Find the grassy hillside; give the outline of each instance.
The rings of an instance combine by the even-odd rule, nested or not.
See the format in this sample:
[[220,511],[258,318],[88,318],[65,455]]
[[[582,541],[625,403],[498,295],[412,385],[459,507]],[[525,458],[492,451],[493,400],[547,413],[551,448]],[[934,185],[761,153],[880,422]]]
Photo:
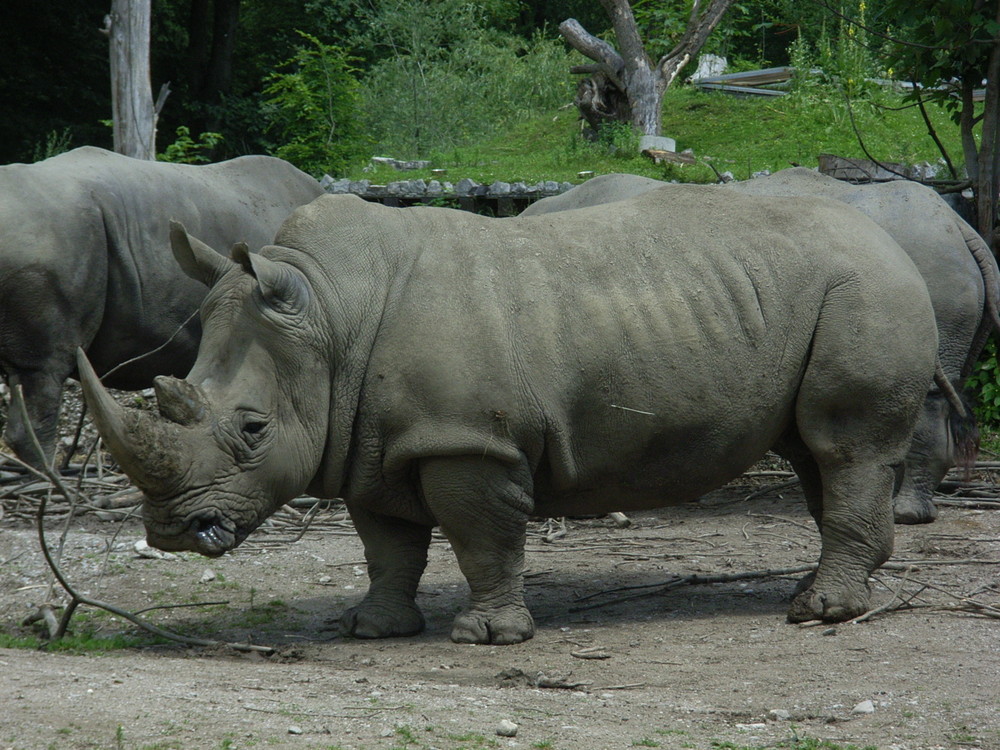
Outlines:
[[[710,161],[720,172],[730,171],[739,180],[759,170],[780,170],[794,163],[815,168],[819,153],[830,153],[847,157],[866,158],[852,128],[850,111],[839,93],[818,91],[806,96],[738,99],[725,94],[701,92],[685,85],[669,90],[664,100],[664,134],[677,140],[677,150],[692,149],[700,164],[692,166],[657,166],[624,143],[616,154],[612,144],[590,144],[580,137],[576,110],[571,105],[521,123],[500,138],[487,140],[432,157],[432,168],[446,169],[450,182],[468,177],[482,183],[550,180],[579,182],[578,172],[586,170],[596,173],[631,172],[661,179],[675,179],[687,182],[714,182],[717,178],[706,162]],[[887,93],[878,107],[868,101],[853,105],[853,115],[869,152],[881,160],[914,163],[921,161],[938,162],[941,158],[916,108],[901,109],[901,98]],[[360,163],[348,176],[380,182],[431,177],[430,170],[401,173],[388,168],[365,173]],[[954,161],[961,158],[957,129],[941,110],[929,112]],[[409,158],[407,154],[386,154],[399,158]]]

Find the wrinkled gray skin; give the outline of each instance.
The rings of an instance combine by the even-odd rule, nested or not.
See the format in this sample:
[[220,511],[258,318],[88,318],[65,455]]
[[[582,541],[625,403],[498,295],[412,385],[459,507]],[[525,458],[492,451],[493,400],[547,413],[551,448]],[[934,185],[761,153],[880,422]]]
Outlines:
[[[939,330],[939,359],[945,375],[959,393],[996,320],[998,270],[991,252],[976,232],[933,190],[915,183],[900,181],[871,185],[852,185],[804,168],[792,168],[759,179],[727,184],[724,189],[762,196],[822,196],[834,198],[860,210],[882,227],[909,254],[928,286]],[[934,520],[938,513],[932,499],[934,491],[950,468],[974,460],[978,436],[971,407],[963,420],[936,387],[928,395],[913,438],[901,487],[893,503],[896,523],[926,523]],[[613,174],[596,177],[566,192],[531,204],[521,215],[536,215],[613,202],[662,187],[666,183],[637,175]]]
[[[37,163],[0,166],[0,373],[23,388],[28,416],[49,461],[54,450],[63,380],[75,373],[75,351],[82,346],[100,374],[160,346],[197,310],[206,289],[180,272],[168,246],[168,221],[175,217],[221,248],[243,240],[256,249],[270,241],[290,211],[322,194],[318,182],[282,160],[260,156],[243,157],[219,164],[194,166],[136,160],[88,146]],[[162,350],[116,372],[105,381],[113,387],[132,389],[149,387],[155,374],[185,374],[193,362],[201,329],[195,318]],[[19,410],[11,408],[4,438],[20,458],[39,464],[39,457],[31,444]]]
[[87,403],[111,452],[143,492],[147,540],[158,548],[219,555],[234,547],[282,504],[301,493],[344,498],[366,550],[371,587],[362,602],[342,616],[346,632],[363,638],[413,634],[424,626],[414,599],[435,524],[448,536],[471,590],[471,607],[454,620],[453,641],[514,644],[534,634],[521,583],[528,518],[648,508],[691,500],[737,476],[773,447],[794,464],[822,536],[821,563],[791,604],[790,620],[845,620],[867,610],[867,576],[891,555],[891,493],[935,364],[936,330],[926,287],[910,261],[883,231],[854,210],[834,201],[768,201],[703,187],[669,186],[670,194],[637,196],[610,215],[603,207],[502,221],[442,208],[390,209],[349,196],[324,196],[290,216],[272,245],[254,256],[237,247],[229,262],[175,226],[174,251],[186,272],[212,286],[202,308],[204,333],[196,363],[185,380],[157,378],[158,414],[119,407],[80,363]]

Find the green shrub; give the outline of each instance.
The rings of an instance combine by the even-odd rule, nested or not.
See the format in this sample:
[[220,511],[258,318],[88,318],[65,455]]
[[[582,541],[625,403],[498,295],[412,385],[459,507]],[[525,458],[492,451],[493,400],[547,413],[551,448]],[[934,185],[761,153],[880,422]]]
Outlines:
[[298,49],[295,55],[280,66],[288,70],[268,76],[265,91],[264,112],[269,122],[268,132],[277,134],[282,143],[272,149],[272,153],[311,173],[339,176],[354,162],[366,156],[370,141],[365,134],[361,114],[361,101],[356,69],[347,53],[338,47],[322,43],[315,37],[299,32],[309,44]]
[[883,97],[883,87],[875,80],[887,78],[887,73],[879,62],[879,50],[875,48],[874,41],[866,29],[866,0],[861,0],[844,13],[860,22],[855,23],[839,18],[833,23],[824,22],[812,38],[801,33],[789,47],[789,63],[796,71],[791,83],[791,92],[802,97],[812,97],[823,101],[834,96],[854,102],[880,101]]
[[569,75],[570,57],[563,42],[553,34],[538,33],[530,39],[501,32],[483,16],[483,9],[462,0],[443,0],[436,15],[427,16],[425,3],[407,0],[388,6],[370,19],[372,28],[378,29],[380,49],[391,49],[372,65],[363,81],[363,93],[370,131],[374,134],[380,152],[402,158],[424,158],[482,138],[487,138],[530,116],[571,102],[574,83]]
[[640,134],[631,123],[615,122],[609,122],[601,123],[598,130],[596,142],[610,154],[623,158],[632,158],[639,150],[639,142]]
[[1000,428],[1000,363],[998,363],[997,348],[995,340],[990,338],[974,367],[973,371],[966,382],[966,388],[977,395],[975,410],[976,415],[982,427],[995,430]]
[[53,130],[48,133],[43,142],[36,143],[33,152],[32,161],[40,161],[70,150],[72,147],[72,137],[71,128],[67,127],[59,131]]

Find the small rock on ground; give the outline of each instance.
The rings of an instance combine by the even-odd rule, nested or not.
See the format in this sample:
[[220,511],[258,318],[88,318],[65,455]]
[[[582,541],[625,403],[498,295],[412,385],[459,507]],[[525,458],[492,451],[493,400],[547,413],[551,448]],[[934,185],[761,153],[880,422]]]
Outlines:
[[518,725],[506,719],[499,723],[496,730],[496,735],[504,737],[515,737],[518,730]]

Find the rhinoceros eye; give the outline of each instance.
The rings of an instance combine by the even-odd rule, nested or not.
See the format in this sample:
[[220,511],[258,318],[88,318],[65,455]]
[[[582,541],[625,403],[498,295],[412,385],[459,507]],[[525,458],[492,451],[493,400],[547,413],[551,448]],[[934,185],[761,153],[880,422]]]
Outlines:
[[267,430],[268,423],[256,415],[246,415],[243,419],[240,428],[243,440],[249,447],[254,448],[263,440]]

